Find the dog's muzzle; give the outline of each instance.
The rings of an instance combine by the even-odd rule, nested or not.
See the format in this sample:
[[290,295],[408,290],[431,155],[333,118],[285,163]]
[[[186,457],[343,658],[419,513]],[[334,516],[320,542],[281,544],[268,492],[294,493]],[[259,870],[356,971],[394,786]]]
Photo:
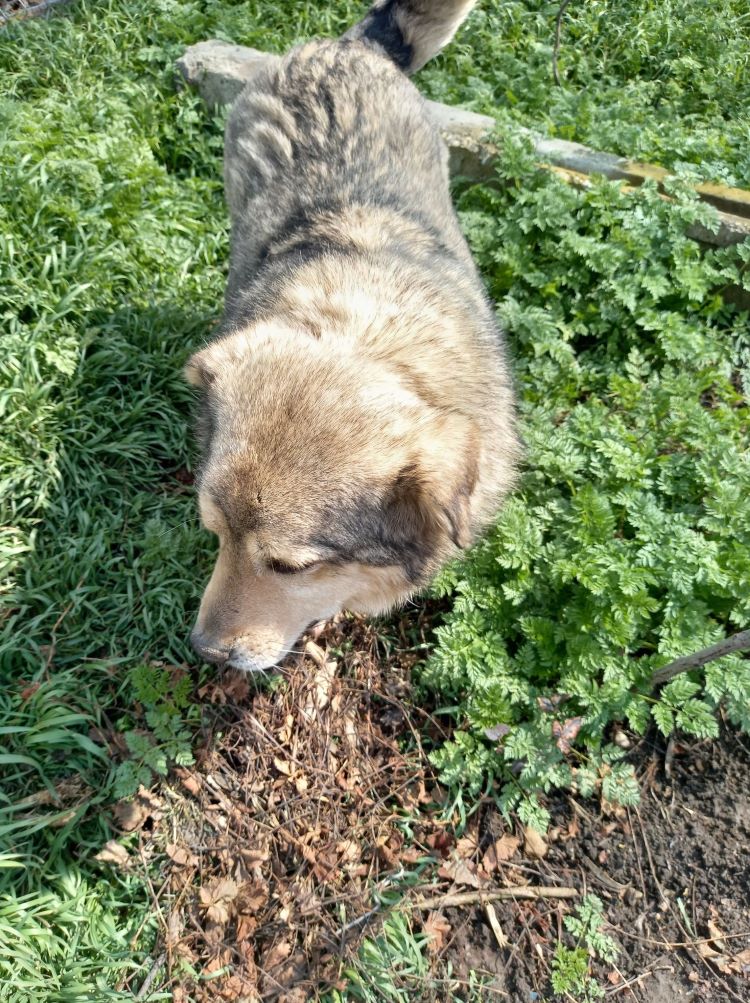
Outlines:
[[198,630],[193,630],[190,636],[192,646],[201,659],[210,663],[248,673],[266,671],[278,663],[278,658],[266,657],[246,651],[240,645],[235,645],[231,648],[220,648],[213,646]]

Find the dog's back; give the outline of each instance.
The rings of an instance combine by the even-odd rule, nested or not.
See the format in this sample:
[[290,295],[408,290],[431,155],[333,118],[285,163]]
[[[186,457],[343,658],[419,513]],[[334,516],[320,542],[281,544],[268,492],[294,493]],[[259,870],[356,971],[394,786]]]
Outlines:
[[[448,252],[468,263],[468,252],[459,231],[449,196],[446,149],[421,97],[394,60],[386,57],[380,44],[366,40],[367,18],[359,38],[308,43],[275,62],[262,77],[256,78],[235,103],[226,131],[225,188],[234,226],[230,283],[227,292],[228,321],[245,319],[237,302],[248,298],[248,285],[261,265],[294,247],[299,253],[308,227],[327,212],[332,219],[343,207],[364,206],[391,211],[420,227],[423,241],[431,237],[433,252]],[[404,42],[396,43],[396,54],[403,52]]]

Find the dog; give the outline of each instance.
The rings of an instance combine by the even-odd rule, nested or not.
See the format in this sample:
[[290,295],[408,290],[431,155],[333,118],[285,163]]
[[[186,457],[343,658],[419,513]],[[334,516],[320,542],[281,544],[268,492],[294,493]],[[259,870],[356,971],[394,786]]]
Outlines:
[[190,639],[201,659],[251,672],[269,669],[288,654],[308,625],[346,609],[377,616],[421,589],[489,525],[514,482],[520,453],[507,351],[451,203],[446,148],[420,94],[407,78],[453,37],[475,0],[378,0],[362,21],[339,39],[309,42],[276,59],[245,87],[230,111],[225,138],[225,189],[231,220],[231,250],[223,319],[213,340],[188,361],[184,375],[203,395],[198,430],[203,455],[196,480],[201,522],[220,539],[218,556]]

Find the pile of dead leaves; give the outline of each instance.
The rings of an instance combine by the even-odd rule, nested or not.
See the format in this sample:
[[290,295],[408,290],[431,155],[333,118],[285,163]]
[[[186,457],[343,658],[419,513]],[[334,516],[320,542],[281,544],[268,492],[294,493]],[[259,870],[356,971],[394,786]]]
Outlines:
[[[163,854],[166,876],[154,906],[163,916],[162,961],[176,999],[207,1000],[306,999],[311,988],[337,982],[342,958],[354,949],[379,913],[379,897],[440,843],[441,823],[426,816],[419,845],[404,846],[403,816],[416,817],[437,796],[416,731],[412,731],[403,702],[409,665],[387,665],[375,656],[375,633],[363,622],[347,620],[331,627],[327,638],[307,639],[303,655],[285,666],[278,686],[252,693],[252,679],[228,674],[201,690],[209,733],[192,769],[177,769],[173,781],[155,795],[142,790],[134,800],[116,806],[116,822],[122,831],[140,831],[140,854],[146,863]],[[130,854],[113,840],[99,858],[125,868]],[[331,639],[350,647],[347,656],[335,658],[325,653]],[[357,631],[356,644],[347,635]]]
[[[445,813],[445,793],[436,782],[420,741],[447,737],[426,711],[409,702],[409,671],[416,657],[402,648],[381,658],[374,629],[361,620],[347,616],[306,640],[302,654],[286,663],[275,685],[256,687],[252,677],[225,674],[202,689],[204,739],[191,769],[176,769],[168,783],[115,806],[115,824],[122,833],[137,834],[137,847],[111,840],[98,857],[102,863],[161,877],[149,883],[161,931],[152,969],[140,987],[170,989],[175,1001],[303,1001],[324,986],[339,985],[342,968],[366,934],[374,935],[385,914],[384,893],[407,894],[405,876],[419,870],[419,882],[407,897],[429,940],[428,948],[437,966],[460,933],[447,909],[481,901],[497,949],[509,946],[491,902],[511,898],[519,907],[502,920],[512,937],[541,892],[559,900],[577,895],[573,888],[544,888],[544,880],[560,881],[536,867],[547,853],[547,842],[530,828],[509,832],[489,801],[466,823]],[[492,826],[482,821],[489,811]]]

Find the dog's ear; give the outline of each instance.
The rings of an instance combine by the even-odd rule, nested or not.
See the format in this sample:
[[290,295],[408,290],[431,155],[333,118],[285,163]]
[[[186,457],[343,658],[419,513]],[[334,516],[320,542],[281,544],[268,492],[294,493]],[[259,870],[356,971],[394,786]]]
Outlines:
[[460,549],[465,549],[470,546],[472,539],[471,508],[470,499],[476,485],[478,474],[478,451],[474,442],[471,451],[466,457],[461,477],[447,501],[442,508],[443,515],[447,520],[450,530],[450,537],[454,545]]
[[194,354],[188,361],[183,370],[183,374],[186,381],[193,386],[205,390],[211,385],[215,378],[215,372],[211,365],[207,348]]
[[472,543],[471,499],[478,478],[478,437],[472,423],[461,418],[447,421],[441,430],[444,434],[436,437],[431,444],[433,448],[413,463],[401,469],[384,500],[385,530],[390,540],[401,547],[413,562],[423,567],[429,565],[438,555],[443,556],[446,549],[446,537],[457,549],[464,549]]
[[388,539],[397,544],[405,546],[418,539],[427,539],[432,533],[431,507],[428,503],[426,487],[415,463],[402,468],[388,490],[383,505],[385,520],[385,532]]

